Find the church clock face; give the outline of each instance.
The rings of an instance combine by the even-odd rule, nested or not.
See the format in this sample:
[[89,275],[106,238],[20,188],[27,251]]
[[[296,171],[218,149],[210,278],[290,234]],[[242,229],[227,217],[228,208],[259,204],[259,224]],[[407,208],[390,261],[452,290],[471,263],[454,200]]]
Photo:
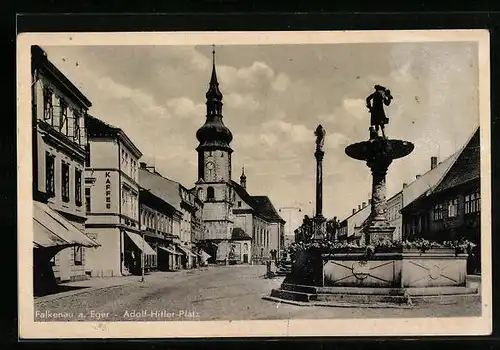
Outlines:
[[207,161],[206,166],[207,169],[211,171],[215,168],[215,165],[213,161]]

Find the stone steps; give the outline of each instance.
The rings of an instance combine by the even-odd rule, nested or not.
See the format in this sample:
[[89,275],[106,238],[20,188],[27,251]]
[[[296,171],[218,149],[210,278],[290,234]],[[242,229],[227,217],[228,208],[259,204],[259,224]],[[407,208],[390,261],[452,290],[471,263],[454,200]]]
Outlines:
[[318,306],[338,306],[353,307],[357,305],[360,307],[397,307],[398,305],[402,307],[422,305],[443,304],[466,304],[470,302],[480,301],[480,295],[477,288],[463,287],[446,287],[412,288],[407,289],[399,288],[333,287],[326,287],[298,285],[283,283],[280,288],[272,290],[270,297],[274,300],[304,303],[303,305]]

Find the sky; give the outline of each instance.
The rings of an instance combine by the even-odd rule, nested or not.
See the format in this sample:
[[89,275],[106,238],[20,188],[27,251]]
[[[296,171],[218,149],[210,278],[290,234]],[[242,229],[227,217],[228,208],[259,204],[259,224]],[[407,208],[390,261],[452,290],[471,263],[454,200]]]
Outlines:
[[[387,177],[387,197],[401,190],[403,182],[409,183],[430,169],[430,157],[436,155],[440,162],[463,146],[479,122],[478,90],[478,52],[476,42],[432,42],[424,43],[301,44],[289,45],[216,46],[217,73],[223,97],[223,121],[233,134],[232,148],[233,180],[238,181],[243,164],[247,178],[247,190],[252,195],[268,195],[276,208],[293,207],[302,209],[283,209],[282,217],[293,224],[285,227],[286,232],[293,232],[304,214],[313,215],[315,199],[315,129],[319,123],[326,129],[325,154],[323,165],[323,214],[328,217],[344,218],[371,195],[371,175],[366,163],[349,158],[344,152],[347,145],[368,139],[369,114],[364,101],[377,83],[389,88],[394,98],[386,113],[390,120],[385,133],[391,138],[407,140],[416,145],[412,154],[391,164]],[[93,103],[89,113],[106,122],[123,129],[144,155],[141,160],[155,166],[161,174],[191,188],[197,179],[196,131],[205,121],[205,97],[212,69],[212,45],[201,46],[43,46],[49,58]]]

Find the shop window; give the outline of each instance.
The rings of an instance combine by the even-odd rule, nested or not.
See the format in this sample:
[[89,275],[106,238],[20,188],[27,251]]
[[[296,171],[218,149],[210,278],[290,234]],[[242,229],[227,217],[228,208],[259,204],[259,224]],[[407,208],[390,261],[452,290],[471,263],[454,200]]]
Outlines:
[[75,204],[79,207],[83,206],[82,205],[82,191],[81,193],[82,185],[82,171],[78,169],[75,169]]
[[70,181],[69,176],[69,166],[66,162],[62,162],[61,183],[61,188],[62,200],[65,202],[69,202],[69,190],[70,192],[69,185]]
[[448,203],[448,217],[456,217],[458,213],[458,199],[457,198],[450,200]]
[[74,249],[74,265],[82,265],[83,263],[83,247],[81,246],[75,246]]
[[55,156],[54,156],[47,152],[46,155],[46,175],[45,173],[46,181],[46,193],[49,199],[55,196]]
[[91,212],[91,189],[87,187],[86,189],[85,187],[85,198],[86,208],[86,212],[89,213]]
[[476,192],[465,196],[465,214],[473,213],[481,211],[480,210],[480,192]]

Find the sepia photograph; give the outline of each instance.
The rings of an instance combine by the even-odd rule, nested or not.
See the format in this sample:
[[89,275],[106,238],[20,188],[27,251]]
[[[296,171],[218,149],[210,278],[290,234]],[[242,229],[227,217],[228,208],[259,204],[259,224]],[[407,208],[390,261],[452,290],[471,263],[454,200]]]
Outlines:
[[147,338],[232,336],[459,335],[491,333],[490,113],[489,36],[485,30],[431,30],[427,31],[171,33],[28,33],[18,36],[19,268],[20,336],[30,338]]

